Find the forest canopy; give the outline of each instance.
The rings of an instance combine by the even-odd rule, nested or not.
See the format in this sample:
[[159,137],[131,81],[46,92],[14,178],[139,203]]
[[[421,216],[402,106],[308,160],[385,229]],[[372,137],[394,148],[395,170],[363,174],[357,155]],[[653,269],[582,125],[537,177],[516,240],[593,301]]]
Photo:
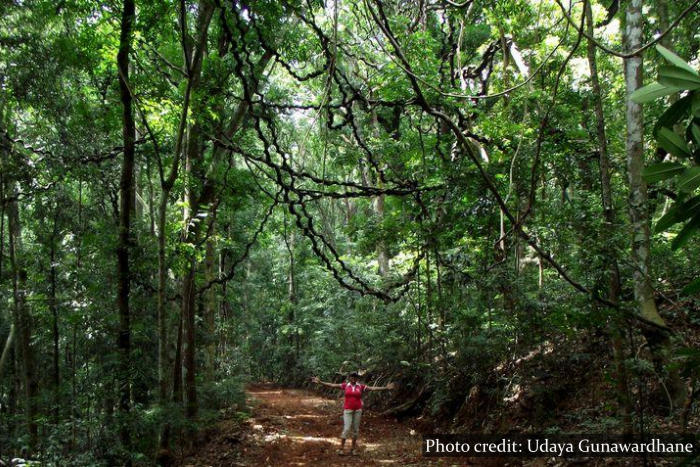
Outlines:
[[319,1],[7,0],[0,3],[0,459],[22,457],[56,465],[168,465],[193,446],[194,434],[224,418],[246,418],[245,384],[264,381],[292,387],[306,386],[312,374],[335,380],[354,369],[376,384],[396,380],[397,392],[376,398],[376,405],[396,416],[426,415],[436,426],[481,432],[542,430],[638,433],[653,430],[681,432],[696,429],[700,331],[698,230],[700,226],[700,1],[486,0]]

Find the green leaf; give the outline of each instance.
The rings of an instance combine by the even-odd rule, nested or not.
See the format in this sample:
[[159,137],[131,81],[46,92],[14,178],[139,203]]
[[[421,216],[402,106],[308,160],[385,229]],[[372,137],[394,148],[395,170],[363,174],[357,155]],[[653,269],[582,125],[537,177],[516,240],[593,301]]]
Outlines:
[[677,157],[687,158],[691,157],[691,152],[686,142],[677,134],[671,130],[665,127],[661,127],[657,133],[656,138],[659,145],[669,153]]
[[692,191],[700,185],[700,167],[698,166],[687,168],[678,180],[677,188],[681,191],[688,192]]
[[681,293],[687,295],[691,295],[700,292],[700,277],[694,280],[687,285],[682,289]]
[[693,90],[700,88],[700,77],[696,73],[692,73],[684,69],[674,66],[662,66],[659,70],[659,75],[658,82],[663,85],[668,86],[674,86],[682,89]]
[[672,249],[675,250],[686,244],[691,237],[700,227],[700,213],[698,213],[687,223],[672,242]]
[[678,205],[674,205],[674,207],[672,208],[658,220],[653,230],[657,233],[664,231],[673,225],[681,221],[679,218]]
[[664,162],[645,167],[643,171],[643,178],[649,183],[653,183],[667,179],[683,172],[684,168],[681,164],[674,162]]
[[654,127],[653,133],[655,137],[660,129],[663,127],[671,128],[688,114],[688,111],[691,105],[691,95],[687,95],[677,101],[666,110],[659,118]]
[[653,101],[660,97],[662,97],[679,91],[679,88],[671,86],[671,87],[660,84],[655,82],[638,89],[631,94],[630,98],[636,103],[641,104]]
[[690,65],[677,55],[668,49],[658,44],[656,46],[657,51],[669,62],[677,67],[681,68],[691,73],[698,74]]
[[684,202],[676,202],[674,205],[665,215],[660,218],[655,227],[655,232],[660,232],[665,230],[677,223],[685,220],[700,212],[700,196],[696,196]]
[[692,92],[689,94],[691,97],[692,102],[691,105],[691,111],[694,117],[700,118],[700,92]]
[[684,217],[683,216],[681,220],[687,219],[695,214],[700,213],[700,195],[689,199],[684,202],[681,206],[681,213]]
[[700,127],[697,123],[693,123],[691,127],[691,132],[696,144],[696,145],[700,145]]

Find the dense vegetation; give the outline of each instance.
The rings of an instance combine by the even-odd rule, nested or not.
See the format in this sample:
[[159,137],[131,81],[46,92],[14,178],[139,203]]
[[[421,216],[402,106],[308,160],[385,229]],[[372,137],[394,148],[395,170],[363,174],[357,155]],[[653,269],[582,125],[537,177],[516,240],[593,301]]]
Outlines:
[[[315,374],[327,379],[360,367],[370,381],[396,380],[400,387],[393,414],[428,414],[439,424],[483,430],[538,428],[630,432],[658,429],[656,415],[682,430],[697,413],[698,255],[700,152],[699,2],[478,0],[334,1],[178,1],[6,0],[0,10],[0,459],[19,455],[62,465],[167,464],[192,433],[224,414],[243,409],[243,384],[263,379],[298,386]],[[577,406],[557,407],[581,387],[600,392],[595,401],[580,396]]]

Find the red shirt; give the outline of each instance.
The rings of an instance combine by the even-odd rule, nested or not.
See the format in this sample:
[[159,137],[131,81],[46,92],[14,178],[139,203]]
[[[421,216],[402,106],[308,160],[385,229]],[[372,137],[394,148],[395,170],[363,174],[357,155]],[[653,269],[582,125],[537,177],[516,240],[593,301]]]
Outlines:
[[367,386],[362,384],[356,384],[354,385],[350,383],[345,382],[341,384],[341,388],[343,389],[345,394],[344,403],[344,409],[351,410],[361,410],[363,405],[362,400],[362,394]]

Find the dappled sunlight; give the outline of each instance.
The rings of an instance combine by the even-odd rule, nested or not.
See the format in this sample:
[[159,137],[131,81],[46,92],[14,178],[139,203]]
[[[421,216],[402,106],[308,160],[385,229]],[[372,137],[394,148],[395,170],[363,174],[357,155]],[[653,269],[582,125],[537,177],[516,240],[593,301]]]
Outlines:
[[323,406],[331,405],[335,403],[333,402],[335,401],[323,398],[305,398],[300,401],[299,402],[306,405]]
[[[288,440],[294,443],[304,444],[311,443],[326,443],[339,446],[341,444],[339,436],[326,437],[322,436],[314,436],[299,434],[295,435],[276,432],[272,433],[255,435],[255,437],[260,439],[267,443],[271,443],[283,440]],[[362,450],[370,452],[378,451],[387,444],[385,443],[371,442],[361,442],[360,445]],[[261,430],[264,428],[260,425],[255,425],[253,429]]]
[[[283,408],[289,406],[291,400],[293,400],[294,408],[300,405],[311,407],[329,407],[336,404],[336,400],[313,395],[297,390],[280,390],[258,389],[251,389],[249,394],[255,402],[272,407],[273,406]],[[289,407],[289,410],[294,410],[293,407]]]
[[380,447],[384,446],[384,443],[369,443],[365,442],[363,443],[362,444],[362,448],[367,451],[377,451]]
[[[286,434],[278,432],[273,432],[275,433],[261,434],[254,435],[255,438],[261,440],[266,443],[275,443],[281,441],[287,441],[298,444],[312,444],[325,443],[340,446],[340,439],[337,437],[324,437],[320,436],[296,435]],[[377,445],[372,445],[375,450]]]
[[285,419],[293,420],[298,419],[309,419],[324,418],[324,416],[322,415],[306,414],[299,414],[297,415],[287,415],[281,416]]
[[280,395],[284,392],[281,390],[272,391],[254,390],[255,391],[250,391],[250,394],[255,396],[256,395],[263,395],[276,394],[280,394]]
[[273,433],[263,436],[263,438],[264,442],[268,443],[277,441],[278,440],[285,437],[286,436],[278,433]]
[[294,442],[301,443],[327,443],[336,445],[340,445],[339,438],[320,437],[308,436],[285,436],[289,439]]

